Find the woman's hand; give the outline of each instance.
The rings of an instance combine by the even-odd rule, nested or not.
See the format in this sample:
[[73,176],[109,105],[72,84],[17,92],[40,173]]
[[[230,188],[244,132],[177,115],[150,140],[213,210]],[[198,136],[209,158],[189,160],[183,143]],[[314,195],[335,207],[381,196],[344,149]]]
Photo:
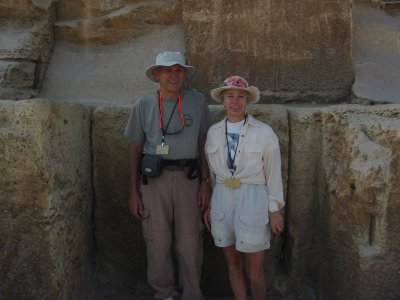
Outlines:
[[210,232],[211,228],[211,224],[210,211],[210,207],[206,209],[203,215],[204,222],[206,227]]
[[211,197],[211,188],[209,183],[203,180],[202,180],[200,184],[199,191],[198,201],[198,205],[200,206],[201,211],[205,211],[209,206],[210,201]]
[[272,233],[277,235],[281,234],[284,230],[284,221],[282,215],[279,211],[274,211],[276,212],[269,212],[269,222],[271,227]]

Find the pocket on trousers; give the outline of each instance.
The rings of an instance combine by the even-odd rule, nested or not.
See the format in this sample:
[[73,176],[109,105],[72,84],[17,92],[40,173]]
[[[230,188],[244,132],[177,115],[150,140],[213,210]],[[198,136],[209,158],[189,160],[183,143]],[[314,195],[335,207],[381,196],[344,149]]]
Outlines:
[[268,216],[264,215],[258,216],[240,216],[240,226],[242,233],[241,241],[246,244],[251,245],[262,245],[267,243],[267,232]]
[[228,238],[227,235],[227,231],[226,226],[227,226],[224,212],[216,211],[211,210],[211,232],[216,244],[223,242]]

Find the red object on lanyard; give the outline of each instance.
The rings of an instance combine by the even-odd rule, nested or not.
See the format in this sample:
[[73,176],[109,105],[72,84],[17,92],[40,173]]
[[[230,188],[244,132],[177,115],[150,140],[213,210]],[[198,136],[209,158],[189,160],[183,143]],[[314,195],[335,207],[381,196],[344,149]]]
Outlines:
[[[159,116],[159,126],[163,133],[164,135],[163,126],[163,111],[162,98],[162,94],[160,90],[159,92],[159,96],[158,98],[160,115]],[[181,94],[179,94],[178,99],[178,111],[181,119],[182,125],[183,127],[184,125],[184,117],[182,111],[182,99]],[[173,113],[172,111],[171,115],[172,117],[172,113]]]

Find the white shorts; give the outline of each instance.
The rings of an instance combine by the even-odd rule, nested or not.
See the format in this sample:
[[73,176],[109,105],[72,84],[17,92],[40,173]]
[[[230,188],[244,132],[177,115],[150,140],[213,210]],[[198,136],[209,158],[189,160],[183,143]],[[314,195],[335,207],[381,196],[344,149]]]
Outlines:
[[241,184],[239,188],[228,188],[222,183],[217,183],[214,188],[211,201],[211,231],[216,246],[221,247],[226,247],[235,244],[236,249],[241,252],[253,253],[270,248],[270,230],[268,212],[269,201],[267,189],[265,185],[248,184]]

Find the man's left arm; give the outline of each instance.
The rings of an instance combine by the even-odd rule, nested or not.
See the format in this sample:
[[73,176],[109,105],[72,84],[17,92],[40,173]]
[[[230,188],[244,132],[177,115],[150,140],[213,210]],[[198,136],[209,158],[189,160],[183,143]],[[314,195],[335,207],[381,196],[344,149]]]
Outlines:
[[201,175],[200,179],[199,198],[199,206],[200,206],[202,211],[203,211],[209,207],[210,200],[211,196],[210,175],[210,173],[205,153],[205,148],[206,136],[204,135],[200,135],[198,139],[198,144],[199,150]]

